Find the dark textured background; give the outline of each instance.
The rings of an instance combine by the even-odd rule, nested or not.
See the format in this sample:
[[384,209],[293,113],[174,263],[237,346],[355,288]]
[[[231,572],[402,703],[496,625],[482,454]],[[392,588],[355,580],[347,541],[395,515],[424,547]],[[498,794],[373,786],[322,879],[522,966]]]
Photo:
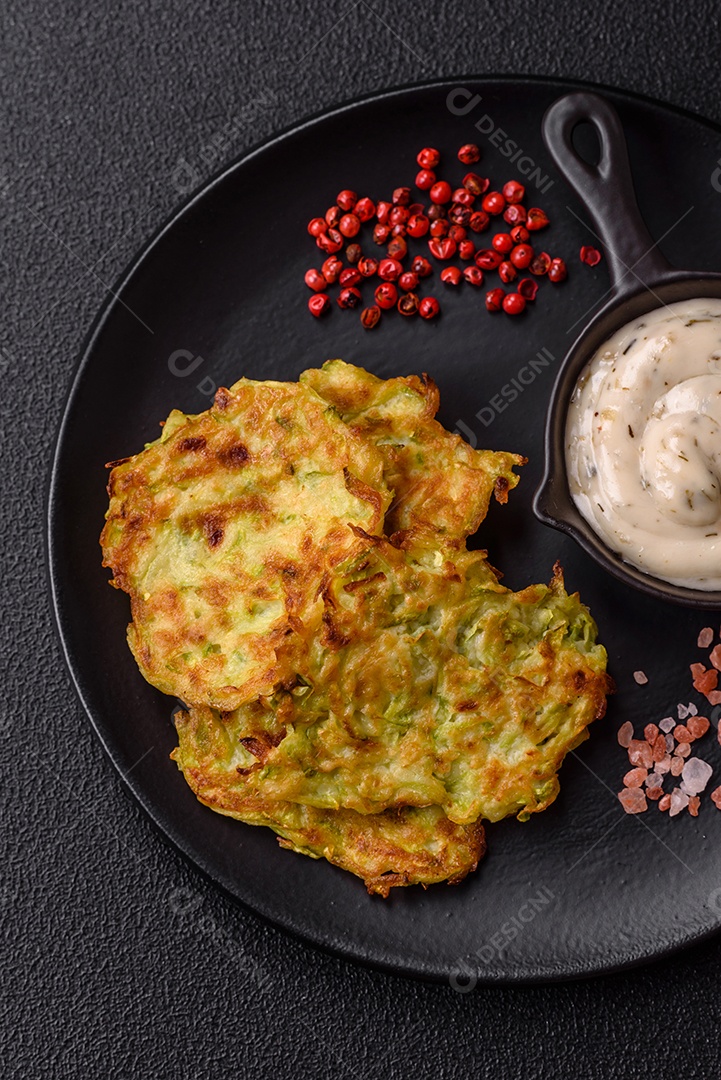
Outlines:
[[592,79],[657,96],[721,121],[716,64],[721,37],[717,2],[579,3],[552,11],[532,2],[392,4],[386,0],[309,3],[158,2],[95,5],[12,0],[2,6],[7,36],[1,60],[3,137],[0,147],[3,295],[0,337],[2,384],[4,613],[0,623],[5,670],[1,734],[4,858],[0,900],[6,951],[2,972],[3,1074],[15,1077],[509,1077],[717,1077],[721,1071],[716,1006],[721,940],[704,945],[660,965],[596,981],[525,990],[480,989],[469,996],[368,971],[300,946],[236,907],[212,890],[157,837],[121,788],[74,696],[52,625],[43,569],[43,499],[52,441],[81,341],[107,290],[138,246],[178,203],[183,190],[272,133],[321,108],[389,85],[463,73],[530,73]]

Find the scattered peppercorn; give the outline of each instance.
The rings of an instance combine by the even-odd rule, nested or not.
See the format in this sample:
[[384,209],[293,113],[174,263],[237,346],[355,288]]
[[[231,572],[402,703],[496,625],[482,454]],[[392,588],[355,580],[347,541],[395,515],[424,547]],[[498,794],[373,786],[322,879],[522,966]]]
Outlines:
[[361,222],[355,214],[349,213],[342,216],[338,225],[339,230],[344,237],[351,238],[357,235],[361,226]]
[[418,309],[418,312],[421,317],[425,319],[431,319],[436,317],[440,311],[440,305],[438,301],[435,297],[429,296],[423,298],[420,302]]
[[358,269],[350,267],[341,271],[339,278],[339,283],[342,288],[354,286],[358,284],[361,280],[361,275]]
[[421,169],[417,174],[415,180],[415,186],[424,191],[431,189],[437,180],[436,174],[433,170],[425,169]]
[[552,258],[548,273],[549,280],[555,283],[559,283],[565,280],[567,276],[567,268],[563,258]]
[[512,249],[510,255],[510,259],[514,266],[519,269],[524,269],[529,266],[534,256],[533,248],[527,244],[519,244]]
[[363,278],[374,276],[377,272],[379,263],[376,259],[367,256],[359,259],[357,266],[360,274]]
[[549,220],[547,216],[543,210],[535,207],[532,207],[527,210],[526,226],[530,231],[534,231],[542,229],[548,226]]
[[435,169],[440,163],[441,157],[439,152],[436,148],[424,147],[418,154],[416,159],[419,166],[423,169]]
[[464,144],[458,151],[457,156],[460,162],[466,165],[474,164],[479,161],[481,156],[479,147],[474,144]]
[[445,204],[451,201],[452,191],[451,185],[446,181],[438,181],[430,188],[430,198],[433,203],[438,204]]
[[497,312],[501,310],[504,297],[504,291],[500,288],[496,288],[487,292],[485,300],[486,307],[489,312]]
[[398,291],[395,285],[390,282],[385,282],[376,287],[375,293],[375,301],[379,308],[386,310],[395,307],[398,297]]
[[459,286],[463,278],[462,272],[458,266],[450,266],[443,269],[440,274],[440,278],[443,283],[454,286]]
[[551,257],[545,252],[540,252],[535,254],[528,268],[533,275],[538,276],[542,276],[547,274],[551,264]]
[[360,318],[362,324],[365,329],[372,329],[377,325],[381,317],[381,310],[379,306],[375,305],[366,308],[362,310]]
[[417,274],[411,271],[403,272],[398,279],[398,285],[402,291],[407,292],[415,291],[417,289],[419,282],[419,278]]
[[308,307],[312,315],[319,317],[326,313],[330,310],[331,304],[329,296],[325,293],[316,293],[308,299]]
[[485,195],[482,201],[482,209],[487,213],[493,216],[496,216],[502,213],[506,205],[506,201],[504,197],[500,192],[493,191]]
[[580,250],[580,258],[583,263],[590,266],[596,266],[601,260],[601,254],[599,250],[592,246],[582,246]]
[[525,310],[526,302],[522,295],[516,292],[507,294],[504,298],[502,304],[503,310],[510,315],[516,315],[520,314]]
[[369,197],[365,197],[358,200],[353,209],[355,214],[359,218],[361,222],[366,222],[372,219],[376,213],[376,205]]
[[328,283],[324,276],[316,269],[309,269],[304,276],[305,283],[309,288],[315,292],[325,291],[327,289]]
[[514,246],[513,239],[509,233],[497,233],[492,240],[492,246],[497,252],[504,253],[509,253]]
[[330,284],[334,284],[338,279],[343,267],[342,261],[335,255],[330,255],[322,264],[321,271],[326,281]]
[[360,291],[354,287],[348,287],[342,289],[337,299],[338,306],[342,309],[351,309],[355,308],[361,303],[362,297]]
[[467,283],[475,287],[479,287],[483,284],[484,278],[483,273],[476,265],[466,267],[463,271],[463,277]]
[[347,212],[353,209],[358,199],[357,193],[349,189],[345,189],[339,193],[336,199],[336,203],[340,209]]
[[530,278],[524,278],[518,283],[516,291],[527,301],[534,301],[538,291],[538,283]]
[[521,202],[525,196],[525,187],[519,182],[515,180],[511,180],[504,185],[502,189],[502,193],[508,204],[516,204]]
[[405,316],[411,316],[417,314],[419,306],[419,300],[417,294],[411,292],[407,293],[398,300],[397,308],[400,313]]
[[310,220],[308,227],[309,234],[315,238],[322,233],[326,232],[328,227],[327,223],[324,218],[317,217]]
[[498,267],[498,273],[501,280],[505,283],[512,283],[516,278],[518,273],[516,268],[513,263],[505,259]]

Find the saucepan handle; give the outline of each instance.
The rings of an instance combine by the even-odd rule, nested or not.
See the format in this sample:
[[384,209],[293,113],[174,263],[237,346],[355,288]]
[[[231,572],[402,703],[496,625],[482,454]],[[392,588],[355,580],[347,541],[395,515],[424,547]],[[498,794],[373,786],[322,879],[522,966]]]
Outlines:
[[[643,285],[656,284],[672,269],[652,239],[640,214],[633,186],[625,136],[617,112],[605,99],[591,92],[573,92],[558,99],[547,110],[542,125],[544,141],[557,167],[584,204],[598,238],[604,247],[609,266],[612,286],[617,294],[634,292]],[[581,122],[590,122],[596,129],[600,143],[600,159],[598,165],[591,165],[579,156],[572,144],[572,132]],[[588,244],[594,244],[594,238],[589,234]]]

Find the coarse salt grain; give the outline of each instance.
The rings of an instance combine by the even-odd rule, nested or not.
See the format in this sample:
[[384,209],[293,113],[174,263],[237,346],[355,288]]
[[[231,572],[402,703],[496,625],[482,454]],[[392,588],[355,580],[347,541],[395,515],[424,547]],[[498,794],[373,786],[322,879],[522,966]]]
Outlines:
[[655,771],[660,774],[663,775],[670,771],[672,759],[670,755],[665,755],[661,760],[655,763]]
[[691,748],[689,742],[680,742],[677,746],[674,752],[675,756],[686,759],[691,753]]
[[709,720],[706,717],[692,716],[688,719],[686,726],[694,739],[700,739],[709,730],[710,724]]
[[711,652],[709,656],[711,663],[716,670],[721,670],[721,645],[717,645]]
[[680,775],[683,769],[684,761],[683,757],[676,756],[672,758],[670,771],[672,776],[676,777]]
[[618,797],[626,813],[631,814],[637,814],[646,811],[648,807],[646,796],[641,788],[635,787],[633,788],[625,788],[618,793]]
[[695,704],[689,703],[687,707],[689,716],[694,716],[698,714],[698,710]]
[[687,726],[679,724],[674,730],[673,737],[679,742],[690,742],[694,739]]
[[698,648],[707,648],[712,642],[714,634],[712,628],[706,627],[700,631],[697,642]]
[[715,706],[721,704],[721,691],[713,690],[706,694],[707,699],[710,704]]
[[660,730],[665,733],[669,733],[675,726],[676,722],[672,717],[666,717],[660,721],[659,726]]
[[644,726],[644,737],[649,744],[653,745],[659,734],[659,729],[656,724],[651,723]]
[[679,703],[677,707],[677,714],[679,720],[684,720],[689,715],[688,706],[684,704]]
[[689,799],[688,810],[690,815],[694,817],[698,816],[700,805],[700,800],[698,796],[691,796]]
[[675,816],[688,806],[689,800],[689,796],[679,788],[675,788],[671,793],[670,806],[670,817]]
[[669,809],[671,802],[671,797],[669,793],[665,793],[660,799],[658,803],[658,808],[662,811],[666,811]]
[[657,801],[661,799],[664,793],[662,786],[657,786],[655,787],[647,787],[646,792],[647,798],[653,801]]
[[697,795],[703,792],[706,788],[713,772],[712,766],[702,759],[697,757],[686,759],[682,772],[682,779],[684,788],[690,796]]
[[617,739],[620,746],[627,749],[633,737],[633,725],[627,720],[620,728],[618,732]]
[[638,685],[644,685],[648,683],[648,678],[645,673],[641,670],[636,670],[633,674],[634,679]]
[[721,810],[721,785],[715,789],[715,790],[711,792],[710,797],[718,809]]
[[628,748],[628,757],[631,764],[635,766],[640,766],[646,769],[651,769],[653,762],[652,752],[649,745],[643,740],[632,739]]
[[641,787],[648,776],[648,771],[644,768],[637,767],[626,773],[623,778],[624,787],[631,788]]
[[673,750],[675,744],[675,740],[673,734],[669,734],[665,736],[664,743],[665,750],[669,752]]

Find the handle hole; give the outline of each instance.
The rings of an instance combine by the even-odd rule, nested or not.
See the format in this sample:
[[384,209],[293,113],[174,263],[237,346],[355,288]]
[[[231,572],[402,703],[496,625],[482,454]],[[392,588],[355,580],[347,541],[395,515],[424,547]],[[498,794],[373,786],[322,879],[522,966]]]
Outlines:
[[594,167],[598,166],[601,158],[601,146],[597,128],[592,122],[582,121],[573,128],[571,135],[571,143],[576,154],[586,163]]

